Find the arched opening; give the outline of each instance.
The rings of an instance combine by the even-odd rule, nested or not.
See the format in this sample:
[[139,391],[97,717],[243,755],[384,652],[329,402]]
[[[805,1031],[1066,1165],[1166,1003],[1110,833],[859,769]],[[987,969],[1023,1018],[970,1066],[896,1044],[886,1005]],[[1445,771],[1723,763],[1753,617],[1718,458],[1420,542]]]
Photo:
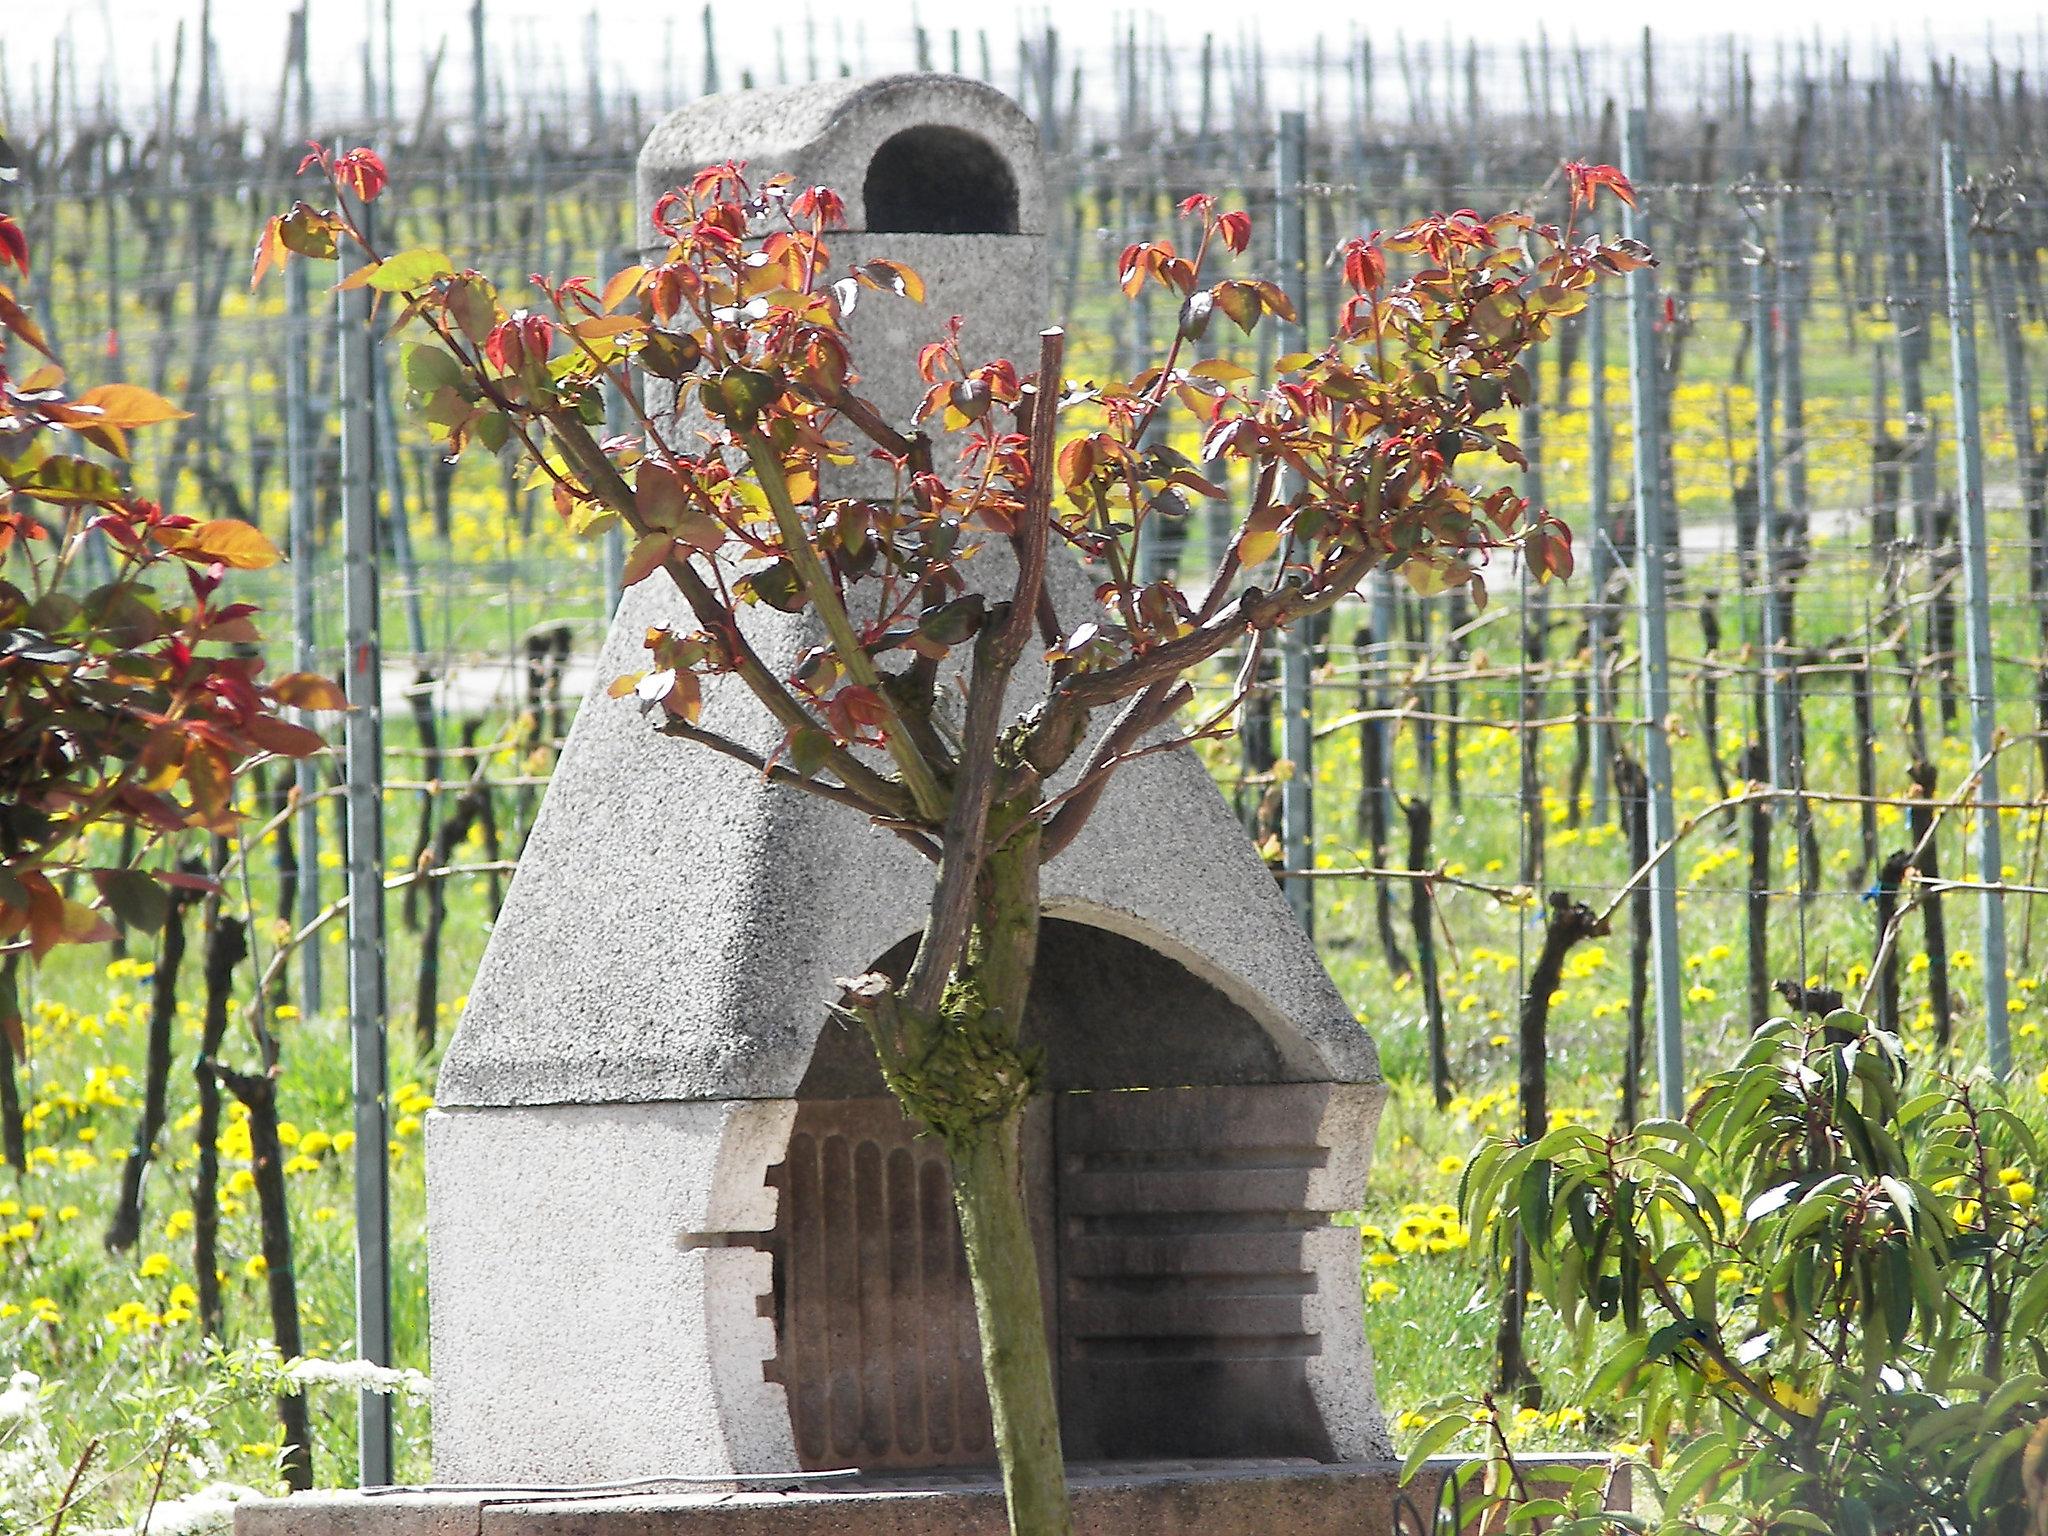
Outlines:
[[1019,197],[1016,181],[1006,161],[985,139],[960,128],[926,125],[902,130],[881,144],[870,163],[863,190],[868,231],[878,233],[1017,234]]
[[[1330,1218],[1312,1190],[1330,1157],[1321,1132],[1331,1085],[1285,1081],[1273,1040],[1248,1012],[1178,962],[1139,941],[1083,922],[1046,919],[1025,1034],[1047,1050],[1050,1093],[1026,1117],[1025,1153],[1048,1317],[1053,1321],[1066,1453],[1071,1459],[1329,1457],[1331,1443],[1307,1379],[1323,1343],[1311,1319],[1317,1272],[1308,1241]],[[779,1353],[769,1372],[785,1386],[801,1465],[912,1469],[993,1461],[975,1321],[943,1148],[908,1122],[886,1092],[864,1036],[835,1022],[824,1026],[801,1088],[785,1160],[768,1174],[778,1193],[771,1299]],[[915,948],[905,939],[874,967],[901,976]]]
[[[1217,988],[1157,949],[1112,930],[1068,919],[1046,918],[1042,924],[1039,953],[1025,1031],[1028,1042],[1045,1048],[1053,1092],[1272,1082],[1284,1077],[1279,1050],[1256,1018]],[[825,1025],[799,1092],[800,1098],[867,1098],[886,1094],[867,1038],[836,1020]],[[892,947],[872,968],[892,976],[906,975],[917,944],[913,936]]]

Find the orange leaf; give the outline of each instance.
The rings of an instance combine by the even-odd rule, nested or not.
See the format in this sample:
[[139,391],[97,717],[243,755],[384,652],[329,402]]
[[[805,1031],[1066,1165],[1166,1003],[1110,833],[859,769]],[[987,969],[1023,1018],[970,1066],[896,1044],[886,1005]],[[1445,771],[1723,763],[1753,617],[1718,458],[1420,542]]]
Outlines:
[[638,540],[625,559],[620,579],[622,586],[632,586],[643,580],[664,564],[674,546],[674,540],[669,533],[652,533]]
[[277,563],[282,556],[267,537],[250,524],[234,519],[218,519],[200,524],[189,531],[182,547],[236,569],[265,569]]
[[242,733],[263,750],[283,757],[300,758],[311,756],[324,750],[327,744],[318,734],[304,727],[268,715],[258,715],[248,721]]
[[614,274],[606,283],[601,294],[600,302],[603,309],[609,311],[613,309],[629,295],[637,291],[647,274],[647,268],[643,265],[636,264],[627,267]]
[[1239,535],[1237,550],[1241,569],[1250,570],[1262,564],[1278,551],[1281,539],[1281,530],[1288,516],[1287,506],[1269,504],[1254,511],[1247,519]]
[[586,341],[602,339],[647,329],[646,323],[635,315],[610,315],[578,321],[570,327],[573,334]]
[[148,389],[130,384],[109,384],[93,388],[77,399],[77,405],[97,409],[104,424],[126,430],[190,417],[191,413],[178,408]]
[[857,270],[861,281],[878,290],[893,292],[914,302],[923,303],[925,296],[925,286],[920,276],[907,265],[884,258],[877,258],[866,263]]
[[229,811],[233,787],[233,769],[224,756],[214,748],[202,745],[193,747],[188,753],[185,764],[185,777],[191,794],[195,815],[195,824],[209,826],[223,819]]
[[281,235],[282,216],[274,216],[268,221],[259,237],[254,254],[250,290],[254,292],[272,267],[281,265],[288,254]]
[[52,355],[48,341],[34,320],[15,300],[11,290],[4,285],[0,285],[0,328],[13,333],[28,345],[48,356]]
[[314,711],[340,711],[348,708],[344,692],[330,679],[317,673],[286,673],[271,684],[273,693],[280,702],[290,707]]

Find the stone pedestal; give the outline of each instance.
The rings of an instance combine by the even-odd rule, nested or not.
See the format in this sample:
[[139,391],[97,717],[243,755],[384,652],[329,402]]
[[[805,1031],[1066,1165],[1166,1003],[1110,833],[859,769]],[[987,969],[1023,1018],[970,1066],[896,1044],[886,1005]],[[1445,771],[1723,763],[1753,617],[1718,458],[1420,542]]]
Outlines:
[[[1001,1489],[992,1479],[960,1477],[948,1480],[920,1479],[916,1487],[842,1484],[749,1487],[552,1497],[513,1490],[314,1494],[238,1508],[234,1536],[1008,1536]],[[1454,1459],[1437,1459],[1403,1488],[1393,1461],[1316,1465],[1126,1467],[1076,1471],[1072,1483],[1077,1536],[1434,1536],[1429,1520]],[[1547,1471],[1581,1471],[1588,1458],[1533,1457],[1526,1463],[1538,1490]],[[1610,1481],[1608,1507],[1630,1508],[1626,1473]]]

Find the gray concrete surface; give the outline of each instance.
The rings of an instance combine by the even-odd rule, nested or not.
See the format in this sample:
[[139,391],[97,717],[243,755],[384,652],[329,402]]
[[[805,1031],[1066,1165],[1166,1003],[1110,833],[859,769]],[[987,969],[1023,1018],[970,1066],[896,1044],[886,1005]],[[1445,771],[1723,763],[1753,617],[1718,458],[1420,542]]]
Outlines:
[[[659,239],[648,220],[656,201],[707,165],[737,158],[757,180],[782,172],[794,176],[792,191],[813,185],[829,186],[846,200],[846,227],[827,236],[831,278],[840,278],[863,262],[885,257],[912,267],[926,286],[921,305],[892,293],[861,289],[846,328],[859,378],[855,388],[905,433],[927,387],[915,368],[918,348],[941,337],[949,317],[963,317],[962,348],[971,364],[1008,357],[1022,374],[1034,371],[1049,305],[1049,276],[1045,257],[1046,201],[1035,126],[1015,103],[990,85],[958,76],[917,73],[860,81],[843,80],[704,98],[672,113],[653,128],[640,155],[637,176],[642,240]],[[869,173],[899,134],[932,130],[960,134],[963,149],[974,156],[992,153],[1014,194],[1013,230],[941,234],[869,217]],[[869,444],[848,431],[858,458],[853,464],[827,466],[820,478],[827,496],[884,496],[897,490],[895,471],[866,457]],[[958,443],[940,435],[933,456],[943,473],[958,452]],[[650,380],[649,404],[660,411],[672,405],[672,390]],[[694,437],[703,418],[686,415],[673,438],[680,444]]]
[[[827,1486],[785,1491],[767,1487],[562,1498],[512,1490],[458,1493],[319,1493],[238,1508],[235,1536],[1008,1536],[1000,1487],[985,1476],[922,1489]],[[1078,1536],[1390,1536],[1399,1498],[1426,1518],[1455,1458],[1433,1458],[1404,1490],[1391,1460],[1327,1466],[1078,1469],[1071,1478]],[[1550,1476],[1606,1464],[1603,1458],[1531,1456],[1523,1464],[1539,1494]],[[1610,1481],[1608,1508],[1631,1508],[1626,1472]]]

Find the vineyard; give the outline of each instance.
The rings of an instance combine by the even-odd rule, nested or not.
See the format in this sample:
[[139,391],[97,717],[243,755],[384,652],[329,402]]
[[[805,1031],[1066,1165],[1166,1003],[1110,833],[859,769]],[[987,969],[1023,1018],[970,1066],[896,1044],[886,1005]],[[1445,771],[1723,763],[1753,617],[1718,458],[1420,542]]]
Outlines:
[[[1504,1344],[1500,1277],[1456,1209],[1458,1173],[1478,1136],[1682,1113],[1688,1086],[1731,1063],[1762,1019],[1854,1007],[1903,1036],[1913,1059],[1996,1071],[2037,1121],[2048,1089],[2048,325],[2037,42],[1960,60],[1815,43],[1755,56],[1736,43],[1611,49],[1347,40],[1167,45],[1147,28],[1092,56],[1044,30],[998,61],[985,31],[868,39],[810,27],[743,71],[721,61],[707,12],[701,37],[666,40],[660,87],[671,95],[903,63],[990,77],[1037,117],[1055,197],[1043,235],[1072,377],[1129,377],[1180,325],[1163,298],[1118,293],[1119,253],[1172,227],[1179,199],[1206,190],[1252,212],[1256,235],[1236,269],[1282,281],[1309,336],[1326,333],[1344,298],[1338,244],[1442,208],[1571,217],[1563,161],[1616,162],[1635,185],[1627,228],[1659,261],[1557,328],[1513,417],[1526,495],[1573,529],[1572,576],[1547,584],[1510,559],[1486,571],[1487,604],[1379,574],[1323,624],[1201,680],[1205,703],[1255,682],[1240,730],[1200,746],[1379,1050],[1391,1091],[1367,1207],[1361,1300],[1397,1442],[1439,1397],[1524,1375],[1544,1389],[1511,1428],[1518,1445],[1601,1449],[1622,1438],[1561,1328],[1536,1313]],[[6,952],[26,1049],[0,1062],[0,1367],[57,1381],[67,1462],[93,1437],[87,1512],[130,1521],[145,1501],[218,1479],[274,1488],[282,1450],[269,1377],[242,1355],[209,1366],[211,1342],[342,1361],[357,1354],[357,1223],[388,1229],[392,1361],[427,1370],[422,1129],[438,1064],[575,707],[604,688],[593,658],[616,598],[625,543],[572,535],[537,482],[481,452],[449,464],[412,416],[407,361],[300,264],[252,291],[249,252],[264,216],[316,191],[295,177],[304,142],[377,145],[398,177],[374,211],[386,249],[434,248],[500,283],[612,271],[634,250],[633,166],[656,102],[605,80],[542,86],[480,4],[415,83],[366,55],[360,101],[322,86],[301,19],[273,90],[233,99],[208,32],[184,36],[151,103],[91,103],[70,60],[10,73],[0,121],[19,163],[0,193],[39,257],[20,294],[71,374],[145,384],[193,413],[136,445],[135,475],[165,506],[256,523],[290,558],[245,583],[285,661],[336,677],[362,641],[343,606],[347,500],[368,496],[381,591],[382,773],[349,785],[338,753],[260,770],[241,834],[156,849],[218,882],[109,954]],[[350,859],[384,873],[388,1123],[351,1097]],[[353,1481],[359,1421],[350,1393],[309,1388],[313,1477]],[[1140,558],[1191,572],[1214,566],[1233,519],[1192,508]],[[1198,348],[1269,377],[1288,337],[1216,324]],[[399,1393],[396,1474],[427,1478],[426,1407]],[[354,1172],[365,1133],[389,1138],[389,1212],[363,1202]],[[195,1053],[275,1082],[221,1103]],[[2023,1223],[2040,1224],[2036,1166],[2001,1171]],[[380,804],[378,844],[349,843],[350,789]],[[218,1205],[197,1213],[187,1185],[218,1154]],[[279,1151],[281,1205],[256,1187],[259,1144]],[[216,1224],[217,1281],[194,1265],[194,1227]],[[1197,425],[1177,420],[1171,446],[1200,461]]]

